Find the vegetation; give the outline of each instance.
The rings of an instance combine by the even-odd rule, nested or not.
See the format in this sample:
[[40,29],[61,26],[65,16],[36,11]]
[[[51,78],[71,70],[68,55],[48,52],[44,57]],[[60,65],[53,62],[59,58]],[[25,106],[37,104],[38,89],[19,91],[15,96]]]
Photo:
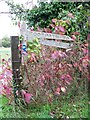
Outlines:
[[[88,25],[87,18],[89,15],[88,8],[90,7],[89,3],[62,3],[58,4],[57,2],[52,2],[50,3],[40,3],[40,7],[36,7],[31,10],[26,10],[19,6],[9,3],[12,11],[16,11],[21,13],[16,14],[17,17],[21,19],[26,20],[29,27],[34,26],[34,30],[42,31],[51,33],[55,33],[63,35],[70,35],[73,39],[74,47],[71,49],[64,50],[57,48],[40,45],[37,38],[31,42],[27,42],[27,51],[22,51],[22,43],[18,46],[23,58],[23,53],[27,56],[27,60],[23,62],[25,64],[20,67],[21,71],[19,75],[22,81],[18,84],[19,83],[12,84],[12,76],[11,63],[11,59],[6,60],[2,58],[2,71],[0,74],[0,78],[3,84],[0,84],[0,88],[3,88],[0,92],[2,95],[3,103],[1,107],[2,109],[2,113],[0,113],[2,117],[9,118],[52,118],[88,118],[88,99],[87,90],[88,68],[88,62],[89,64],[88,55],[88,45],[86,40],[86,36]],[[19,39],[23,39],[22,35]],[[13,90],[16,96],[13,95]],[[17,105],[14,102],[16,99]],[[23,12],[27,14],[22,15]],[[20,83],[20,90],[18,88]],[[18,89],[14,89],[15,87]]]
[[[32,27],[33,26],[36,31],[37,27],[43,28],[50,27],[49,25],[50,25],[52,19],[69,20],[71,21],[70,25],[68,29],[69,35],[74,31],[74,32],[76,31],[80,32],[80,40],[85,40],[86,38],[86,37],[88,30],[88,23],[87,19],[89,15],[90,17],[90,10],[89,12],[90,7],[90,3],[88,2],[89,3],[71,2],[52,2],[48,3],[40,2],[39,7],[36,7],[31,10],[27,9],[27,10],[23,8],[23,7],[19,5],[15,5],[14,3],[10,3],[9,1],[8,5],[10,6],[12,12],[16,13],[16,15],[14,19],[14,17],[12,16],[15,21],[17,17],[18,19],[26,21],[26,22],[28,26],[28,27]],[[72,18],[69,17],[72,16]],[[17,10],[17,14],[16,12]]]
[[68,99],[66,97],[62,97],[62,98],[61,102],[55,101],[57,102],[50,104],[52,105],[47,104],[43,105],[37,105],[33,104],[28,106],[28,108],[25,108],[25,106],[21,108],[17,106],[12,105],[8,105],[8,98],[7,100],[4,96],[2,99],[3,103],[2,101],[2,107],[1,105],[2,112],[0,112],[0,118],[24,118],[22,119],[27,118],[57,118],[55,117],[62,118],[73,118],[77,119],[76,118],[80,119],[80,117],[82,118],[86,118],[87,120],[88,116],[88,101],[87,96],[83,96],[82,98],[81,96],[79,100],[77,97],[76,97],[74,101],[71,101],[71,99],[66,100]]
[[0,47],[2,47],[2,40],[0,40]]
[[[12,77],[11,65],[10,58],[7,62],[4,58],[3,61],[3,70],[1,74],[0,75],[0,79],[1,77],[3,81],[5,81],[3,85],[0,85],[3,89],[2,94],[4,96],[3,101],[8,101],[3,104],[2,105],[2,117],[8,118],[12,117],[19,118],[67,118],[87,118],[88,116],[88,106],[87,108],[88,102],[87,87],[86,80],[88,76],[87,67],[88,62],[87,55],[87,43],[83,44],[79,43],[76,42],[76,47],[72,50],[64,52],[59,49],[57,49],[51,48],[51,50],[48,48],[43,50],[43,46],[42,49],[42,54],[40,52],[40,47],[38,42],[36,38],[30,47],[28,42],[28,56],[29,56],[26,62],[24,72],[26,71],[26,75],[29,77],[28,80],[22,81],[23,85],[21,89],[22,97],[18,95],[18,91],[16,91],[17,95],[17,98],[18,106],[16,106],[15,107],[13,94]],[[31,90],[32,86],[31,82],[33,81],[33,86],[35,91]],[[33,45],[38,47],[33,48]],[[38,49],[38,52],[35,51],[35,49]],[[41,56],[44,55],[44,60]],[[52,87],[49,86],[52,85]],[[41,54],[40,56],[38,55]],[[28,71],[25,70],[27,69]]]
[[0,66],[2,62],[3,57],[4,58],[7,60],[11,57],[11,53],[10,48],[6,48],[0,47]]
[[2,38],[2,46],[7,48],[10,47],[11,44],[10,39],[9,37],[5,36]]

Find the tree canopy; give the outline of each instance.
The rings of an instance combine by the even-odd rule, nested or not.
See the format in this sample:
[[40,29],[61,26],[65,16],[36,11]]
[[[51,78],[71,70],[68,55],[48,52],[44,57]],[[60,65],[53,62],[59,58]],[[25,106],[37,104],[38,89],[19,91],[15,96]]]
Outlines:
[[1,41],[2,41],[2,46],[5,47],[10,47],[11,43],[10,42],[10,38],[6,36],[4,36]]
[[[74,32],[72,31],[77,31],[81,33],[81,40],[84,39],[85,39],[86,35],[88,31],[88,23],[87,19],[89,15],[90,17],[90,13],[89,11],[90,7],[90,3],[78,2],[54,2],[46,3],[48,2],[43,3],[45,2],[40,2],[38,8],[36,5],[32,10],[26,9],[21,5],[16,5],[12,2],[13,3],[8,2],[8,4],[10,7],[10,11],[14,12],[16,16],[12,17],[15,21],[18,17],[18,19],[26,21],[26,22],[28,26],[28,27],[32,27],[33,26],[35,30],[36,30],[39,25],[40,28],[44,28],[48,27],[52,20],[53,19],[67,20],[70,20],[71,21],[71,25],[69,26],[68,31]],[[68,15],[70,12],[74,17],[74,19],[70,18]],[[83,38],[82,37],[83,34]]]

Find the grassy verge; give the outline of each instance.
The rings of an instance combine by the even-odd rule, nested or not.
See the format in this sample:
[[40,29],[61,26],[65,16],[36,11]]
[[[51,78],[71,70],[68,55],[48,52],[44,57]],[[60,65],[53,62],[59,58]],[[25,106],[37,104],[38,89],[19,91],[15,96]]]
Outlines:
[[28,107],[21,107],[23,108],[16,106],[16,109],[14,105],[8,105],[8,101],[4,96],[2,99],[3,103],[2,108],[2,113],[0,113],[1,117],[4,118],[53,118],[51,117],[58,118],[66,118],[64,117],[69,118],[67,117],[72,118],[88,118],[88,98],[86,94],[85,93],[82,97],[78,96],[75,97],[75,99],[69,99],[66,97],[62,97],[61,101],[55,100],[57,101],[55,101],[51,104],[39,105],[31,104],[33,105],[28,105]]
[[10,59],[11,53],[11,49],[10,48],[6,48],[0,47],[0,63],[1,65],[1,61],[4,57],[4,59],[8,60],[9,57]]

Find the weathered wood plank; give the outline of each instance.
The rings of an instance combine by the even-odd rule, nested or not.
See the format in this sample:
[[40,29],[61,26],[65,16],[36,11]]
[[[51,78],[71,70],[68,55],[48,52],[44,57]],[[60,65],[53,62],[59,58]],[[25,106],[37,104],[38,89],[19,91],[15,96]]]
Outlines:
[[40,38],[44,39],[43,38],[48,39],[52,39],[63,40],[68,41],[72,41],[74,40],[69,37],[70,36],[56,34],[49,33],[39,32],[32,31],[28,31],[27,30],[26,35],[28,39],[28,40],[32,40],[34,38]]
[[52,40],[40,40],[40,44],[50,46],[61,48],[67,49],[71,47],[72,47],[73,44],[72,43],[68,43],[60,42]]
[[[66,49],[71,47],[73,44],[71,42],[73,42],[73,39],[71,37],[64,35],[55,34],[51,33],[40,32],[32,31],[28,31],[30,30],[26,29],[26,25],[27,24],[23,23],[20,30],[21,35],[25,36],[24,37],[24,40],[32,41],[34,38],[38,38],[40,40],[40,44],[51,46],[62,48]],[[60,41],[54,41],[56,40],[62,40]],[[71,43],[64,43],[66,42],[70,42]]]

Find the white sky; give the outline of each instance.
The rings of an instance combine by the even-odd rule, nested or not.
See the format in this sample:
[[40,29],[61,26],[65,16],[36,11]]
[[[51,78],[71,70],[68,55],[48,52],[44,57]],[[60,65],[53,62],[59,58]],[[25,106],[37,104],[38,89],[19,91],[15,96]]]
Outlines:
[[[19,30],[18,26],[15,26],[13,25],[11,20],[8,14],[0,14],[0,40],[3,36],[8,35],[6,36],[18,35],[19,34]],[[9,11],[9,7],[7,6],[8,5],[3,2],[0,2],[0,12],[2,12]],[[29,0],[12,0],[16,3],[22,3],[23,4],[27,2],[27,1],[31,1]],[[36,4],[37,0],[33,0],[33,3]]]

